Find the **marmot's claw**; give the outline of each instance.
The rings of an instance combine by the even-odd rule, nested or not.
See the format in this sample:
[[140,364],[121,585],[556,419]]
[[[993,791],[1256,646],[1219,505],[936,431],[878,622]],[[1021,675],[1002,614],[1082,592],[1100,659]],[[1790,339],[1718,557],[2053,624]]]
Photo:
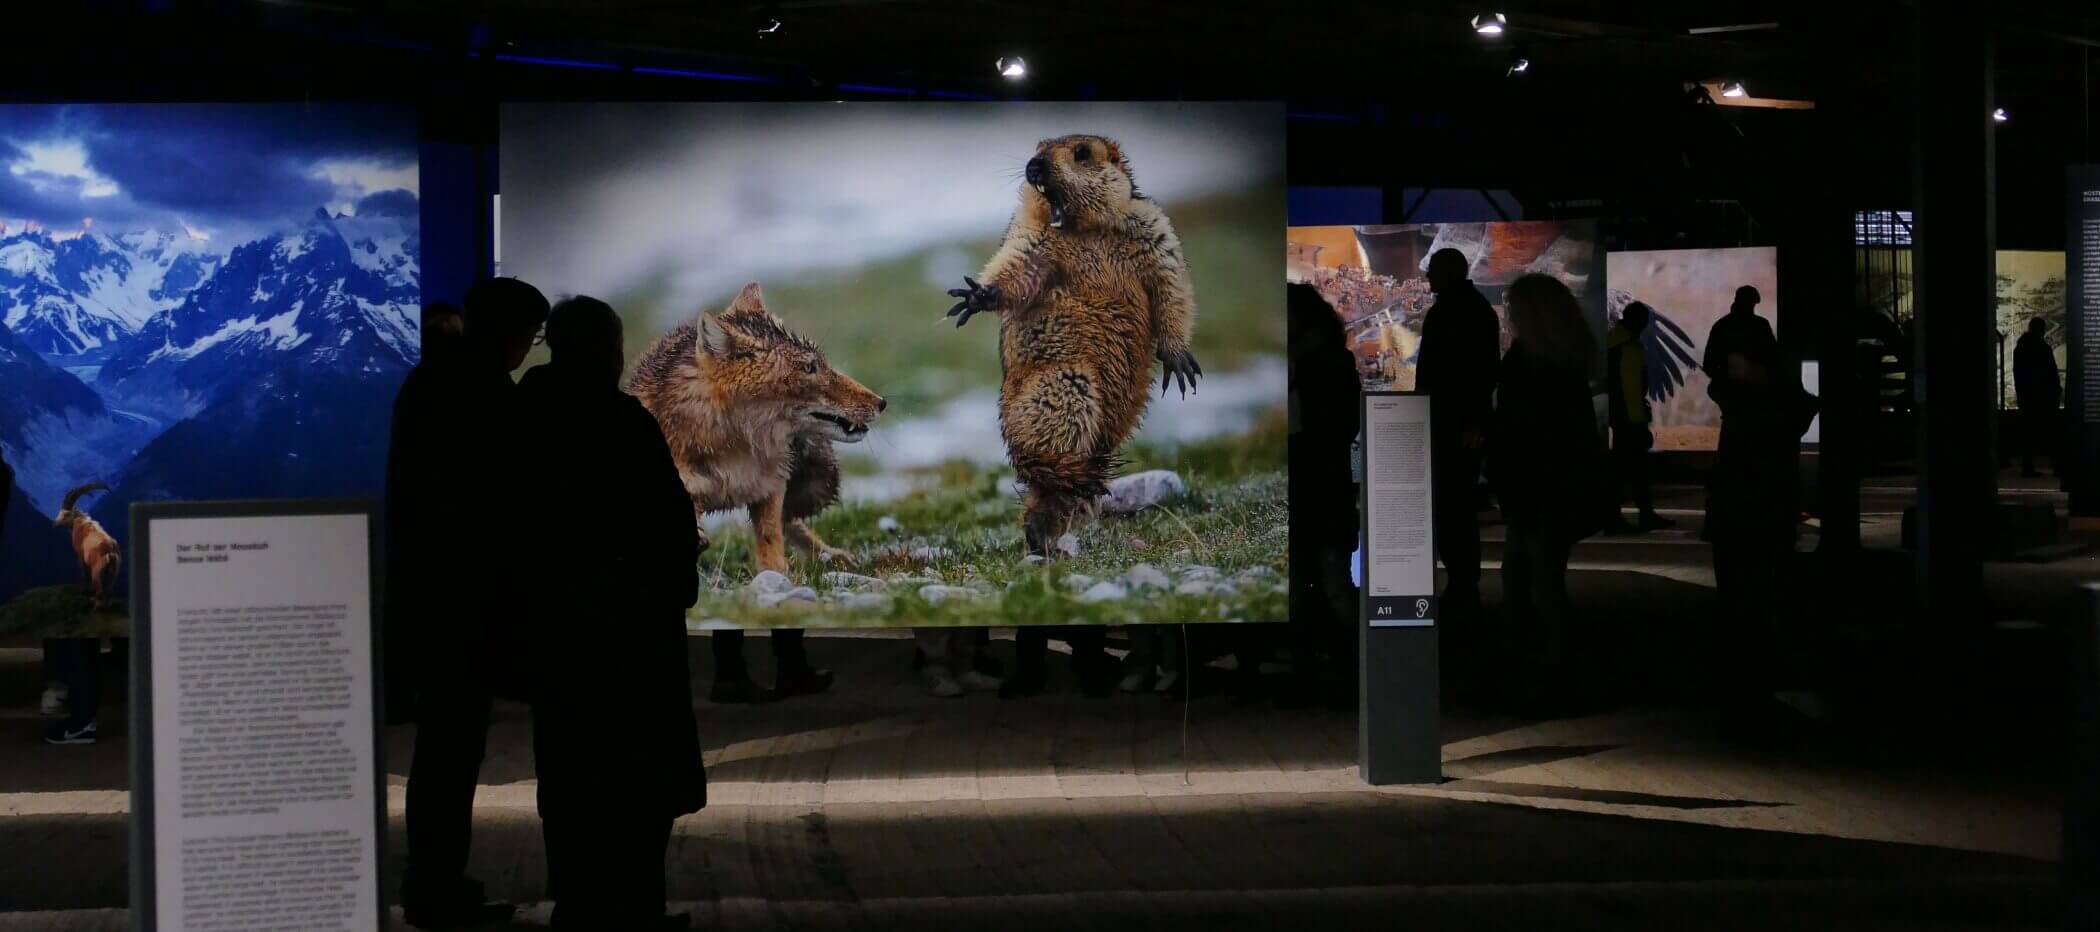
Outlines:
[[1171,382],[1179,385],[1182,398],[1186,398],[1189,392],[1194,390],[1202,371],[1193,354],[1185,350],[1163,354],[1161,360],[1163,365],[1162,398],[1165,396]]
[[974,313],[996,310],[1001,298],[999,286],[978,282],[967,275],[964,280],[967,287],[947,290],[947,295],[960,299],[945,315],[957,318],[957,327],[961,327]]

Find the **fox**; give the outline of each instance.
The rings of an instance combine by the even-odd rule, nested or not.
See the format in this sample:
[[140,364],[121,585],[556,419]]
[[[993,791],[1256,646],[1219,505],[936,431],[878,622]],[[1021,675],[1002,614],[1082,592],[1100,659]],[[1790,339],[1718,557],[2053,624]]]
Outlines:
[[94,607],[99,609],[110,603],[121,563],[120,549],[114,539],[101,524],[77,507],[79,500],[90,493],[108,490],[105,483],[93,482],[68,491],[52,526],[70,530],[71,544],[83,574]]
[[1020,200],[1000,246],[975,278],[947,294],[958,301],[945,314],[960,328],[977,312],[999,316],[1000,426],[1018,482],[1023,488],[1023,537],[1029,554],[1054,557],[1059,539],[1090,514],[1121,461],[1117,451],[1136,429],[1151,402],[1149,386],[1154,360],[1162,365],[1161,395],[1174,383],[1186,398],[1203,372],[1190,346],[1197,314],[1192,281],[1181,242],[1163,209],[1140,191],[1122,145],[1099,135],[1068,135],[1041,141],[1025,166]]
[[[839,499],[840,471],[832,445],[860,443],[888,401],[831,365],[818,345],[796,334],[766,308],[759,282],[750,282],[719,315],[702,311],[652,344],[639,358],[626,387],[658,421],[698,518],[712,512],[746,508],[754,533],[756,570],[787,571],[788,545],[824,562],[850,567],[856,562],[850,552],[828,545],[812,531],[807,522]],[[710,544],[702,530],[702,550]]]

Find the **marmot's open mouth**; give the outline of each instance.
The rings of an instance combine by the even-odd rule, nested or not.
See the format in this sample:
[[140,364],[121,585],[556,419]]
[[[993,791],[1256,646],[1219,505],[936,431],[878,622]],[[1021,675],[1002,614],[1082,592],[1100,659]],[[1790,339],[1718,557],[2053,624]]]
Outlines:
[[1050,205],[1049,225],[1053,228],[1061,229],[1067,220],[1067,216],[1061,203],[1063,197],[1045,184],[1038,183],[1034,186]]
[[868,428],[865,423],[851,420],[845,417],[825,412],[812,412],[811,416],[817,419],[833,425],[841,431],[845,438],[858,439],[867,433]]

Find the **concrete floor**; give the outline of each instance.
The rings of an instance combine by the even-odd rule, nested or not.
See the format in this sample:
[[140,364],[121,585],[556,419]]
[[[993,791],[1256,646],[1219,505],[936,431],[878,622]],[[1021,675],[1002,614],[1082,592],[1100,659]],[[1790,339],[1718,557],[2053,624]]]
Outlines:
[[[678,823],[669,858],[672,897],[709,927],[749,929],[1280,927],[1314,921],[1326,928],[1841,928],[1986,929],[2059,927],[2059,694],[2040,680],[2051,660],[2043,646],[2006,633],[1973,652],[1981,677],[1952,697],[1882,663],[1807,715],[1730,687],[1739,634],[1714,629],[1707,552],[1687,531],[1645,540],[1599,539],[1578,553],[1572,591],[1588,611],[1575,658],[1547,671],[1492,652],[1449,659],[1443,784],[1373,789],[1356,780],[1354,714],[1325,708],[1284,710],[1258,697],[1210,694],[1183,706],[1146,695],[1084,700],[1058,670],[1051,696],[1006,703],[986,694],[945,701],[921,696],[909,668],[910,641],[892,636],[812,637],[813,657],[840,672],[834,693],[766,707],[698,705],[710,772],[711,807]],[[126,928],[127,731],[114,713],[97,747],[49,748],[36,743],[34,652],[0,652],[0,930]],[[474,871],[499,895],[529,904],[513,928],[543,927],[546,919],[527,710],[500,707],[478,798]],[[2045,613],[2090,566],[2076,563],[1993,579]],[[402,786],[412,730],[389,731],[393,851],[400,851]],[[1868,637],[1833,663],[1871,663],[1912,650]],[[695,640],[694,663],[704,689],[708,652]]]

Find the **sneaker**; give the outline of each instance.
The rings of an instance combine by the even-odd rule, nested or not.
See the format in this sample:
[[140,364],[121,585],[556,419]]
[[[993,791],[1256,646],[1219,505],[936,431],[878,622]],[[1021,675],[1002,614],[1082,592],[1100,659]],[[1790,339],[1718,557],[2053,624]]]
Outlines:
[[962,696],[965,692],[963,685],[954,677],[948,674],[944,668],[929,668],[921,672],[922,690],[928,695],[939,698],[953,698]]
[[1170,670],[1162,673],[1153,685],[1154,692],[1166,695],[1175,695],[1180,688],[1182,676],[1179,672]]
[[973,669],[965,672],[957,678],[961,685],[971,690],[986,691],[998,690],[1003,687],[1004,682],[1003,678]]
[[1136,693],[1144,691],[1148,684],[1149,674],[1142,672],[1132,672],[1123,676],[1117,685],[1120,692],[1127,693]]
[[65,689],[58,687],[52,687],[43,691],[40,701],[40,713],[44,716],[56,716],[65,714],[67,701],[67,695]]
[[46,732],[45,743],[53,745],[89,745],[97,743],[97,725],[93,721],[76,729],[69,728],[62,722],[56,724]]
[[834,679],[834,674],[828,669],[805,668],[799,671],[785,671],[778,675],[772,691],[775,696],[783,699],[795,696],[820,694],[828,690]]
[[760,686],[748,678],[727,679],[717,679],[712,685],[709,695],[709,702],[717,704],[739,704],[760,703],[773,701],[779,697],[774,690]]

